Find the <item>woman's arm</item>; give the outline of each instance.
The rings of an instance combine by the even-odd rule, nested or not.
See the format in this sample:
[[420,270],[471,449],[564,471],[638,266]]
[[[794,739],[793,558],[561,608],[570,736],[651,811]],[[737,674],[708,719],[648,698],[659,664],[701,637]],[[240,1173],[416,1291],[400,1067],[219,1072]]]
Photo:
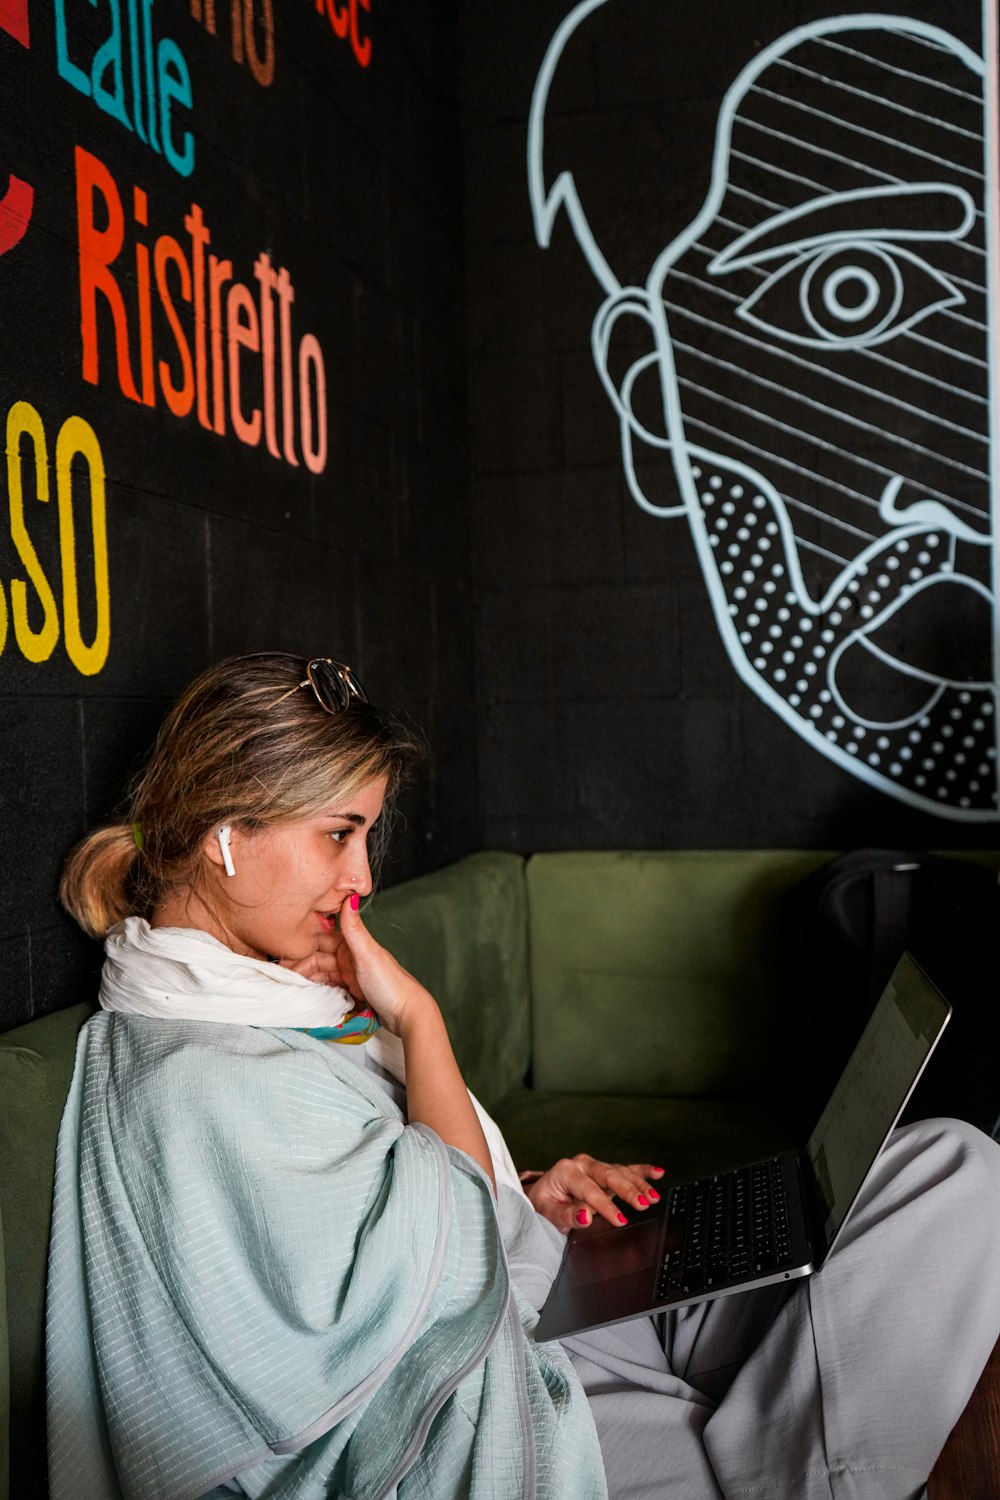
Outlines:
[[327,981],[345,983],[349,990],[374,1008],[382,1024],[402,1040],[406,1065],[407,1110],[409,1122],[427,1124],[448,1144],[468,1153],[486,1172],[495,1190],[494,1170],[486,1141],[453,1052],[443,1017],[434,997],[369,934],[354,904],[356,897],[342,906],[339,916],[341,944],[331,945],[335,950],[346,944],[347,953],[340,952],[340,973],[336,979],[327,973]]

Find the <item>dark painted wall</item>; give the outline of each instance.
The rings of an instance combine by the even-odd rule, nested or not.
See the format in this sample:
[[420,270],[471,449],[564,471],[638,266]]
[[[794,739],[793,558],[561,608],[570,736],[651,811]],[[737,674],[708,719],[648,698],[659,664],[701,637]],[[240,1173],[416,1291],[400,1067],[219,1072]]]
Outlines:
[[[586,264],[564,208],[555,215],[549,249],[538,245],[529,202],[526,151],[532,91],[548,46],[573,0],[467,0],[463,31],[470,357],[483,843],[506,848],[706,846],[987,846],[996,844],[996,758],[989,689],[975,753],[982,784],[958,817],[944,818],[871,786],[819,753],[751,691],[726,658],[689,525],[648,514],[629,495],[624,477],[619,422],[595,369],[589,335],[605,291]],[[556,70],[546,122],[545,185],[571,170],[593,233],[621,283],[643,287],[657,253],[694,218],[705,198],[720,100],[740,69],[792,28],[841,13],[829,4],[610,0],[583,23]],[[815,42],[812,68],[854,67],[831,85],[786,68],[820,151],[807,161],[788,133],[758,134],[746,154],[771,157],[730,215],[751,224],[768,197],[788,205],[812,194],[897,179],[967,184],[979,213],[966,243],[930,241],[916,246],[937,267],[954,250],[971,323],[982,322],[982,179],[982,110],[967,67],[918,89],[895,117],[904,138],[931,155],[897,154],[860,174],[847,168],[840,120],[863,105],[871,148],[887,129],[884,106],[855,92],[877,66]],[[852,353],[770,341],[766,374],[782,386],[830,402],[831,383],[853,362],[897,356],[903,346],[928,353],[933,384],[890,371],[870,383],[900,386],[921,483],[944,486],[957,475],[949,497],[984,530],[985,439],[927,427],[927,410],[964,426],[982,424],[987,394],[982,326],[950,325],[979,340],[968,362],[906,336]],[[730,402],[720,426],[756,443],[737,366],[751,357],[745,340],[723,349],[717,330],[688,322],[684,338],[698,352],[730,361],[700,364],[694,378]],[[922,646],[971,679],[990,650],[986,605],[969,628],[960,607],[943,609],[918,632]],[[913,2],[877,9],[943,27],[972,49],[980,46],[980,4]],[[879,43],[878,74],[887,95],[907,80],[921,46],[933,72],[944,52],[908,37]],[[667,455],[647,447],[639,475],[653,504],[676,506],[682,498]],[[885,754],[874,731],[854,745],[902,777],[917,764],[902,732]],[[819,433],[807,458],[787,438],[784,457],[832,475]],[[941,163],[938,137],[952,129],[971,162]],[[890,427],[876,390],[857,417]],[[808,582],[819,591],[829,557],[816,547]],[[664,429],[658,389],[645,390],[650,425]],[[737,231],[718,224],[705,235],[719,252]],[[989,550],[979,545],[970,567],[986,579]],[[861,654],[862,689],[876,685],[874,664]],[[787,352],[826,363],[807,376]],[[803,425],[802,406],[776,413],[788,426]],[[950,394],[955,368],[968,374],[969,389]],[[906,732],[931,741],[939,726],[918,724]],[[920,327],[939,342],[945,315]],[[705,395],[693,415],[717,420]],[[936,136],[925,119],[943,99]],[[942,480],[936,469],[951,457],[961,462]],[[862,488],[852,469],[841,490]],[[789,169],[799,182],[781,197]],[[919,228],[935,232],[929,209]]]
[[[85,829],[106,817],[172,696],[202,665],[229,653],[273,647],[341,657],[356,667],[372,694],[423,726],[433,751],[429,773],[414,795],[390,879],[455,858],[475,843],[473,671],[465,453],[460,160],[453,7],[434,3],[387,6],[379,0],[238,4],[215,0],[161,0],[155,7],[4,0],[0,7],[2,185],[13,175],[0,215],[0,291],[4,338],[1,415],[9,433],[0,538],[0,1024],[10,1025],[90,993],[98,957],[57,907],[54,892],[63,853]],[[265,354],[268,301],[275,342]]]
[[[537,243],[528,197],[526,146],[532,86],[570,0],[464,0],[459,56],[453,7],[332,0],[272,4],[163,0],[156,7],[0,0],[3,72],[0,285],[6,335],[1,413],[8,435],[7,503],[0,507],[0,969],[5,1023],[58,1007],[90,987],[98,957],[57,910],[53,892],[65,848],[106,814],[174,692],[202,665],[226,653],[272,645],[338,654],[355,664],[375,696],[404,710],[428,733],[432,766],[412,796],[391,879],[443,863],[475,847],[995,845],[992,816],[938,817],[870,785],[820,754],[737,675],[711,612],[693,526],[644,513],[625,486],[619,424],[593,364],[590,325],[604,295],[560,212],[547,250]],[[705,196],[720,98],[738,71],[791,28],[836,14],[829,5],[608,0],[552,86],[546,166],[572,168],[595,233],[620,282],[644,286],[654,255],[693,218]],[[979,4],[887,3],[882,10],[949,28],[965,47],[979,46]],[[678,475],[653,451],[638,476],[654,504],[679,504]],[[951,661],[967,644],[960,610],[945,611],[929,635]],[[739,370],[716,384],[739,407]],[[985,401],[985,375],[954,401]],[[475,485],[466,484],[469,427]]]

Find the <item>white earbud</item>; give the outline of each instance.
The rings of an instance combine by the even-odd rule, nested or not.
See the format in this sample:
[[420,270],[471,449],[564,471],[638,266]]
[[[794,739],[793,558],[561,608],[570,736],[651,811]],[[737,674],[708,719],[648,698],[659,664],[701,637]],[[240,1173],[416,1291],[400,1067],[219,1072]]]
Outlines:
[[230,848],[231,825],[224,825],[218,830],[217,837],[222,855],[223,865],[227,876],[231,877],[235,876],[236,872]]

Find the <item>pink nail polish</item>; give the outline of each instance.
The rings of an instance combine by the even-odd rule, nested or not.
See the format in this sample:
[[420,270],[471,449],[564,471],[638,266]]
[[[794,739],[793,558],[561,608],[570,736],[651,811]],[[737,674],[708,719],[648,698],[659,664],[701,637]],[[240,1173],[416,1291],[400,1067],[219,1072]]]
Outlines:
[[648,1191],[649,1198],[654,1202],[660,1201],[660,1196],[655,1189],[650,1188]]
[[655,1166],[652,1170],[662,1175],[665,1173],[665,1169],[659,1166]]
[[642,1207],[649,1207],[649,1198],[643,1194],[638,1194],[637,1201],[638,1205]]
[[578,1223],[585,1226],[588,1222],[588,1212],[582,1209],[576,1213],[576,1219]]
[[624,1225],[628,1222],[625,1215],[619,1212],[617,1215],[617,1219],[619,1224]]
[[360,902],[360,898],[357,892],[352,892],[349,901],[351,909],[356,912],[359,910]]

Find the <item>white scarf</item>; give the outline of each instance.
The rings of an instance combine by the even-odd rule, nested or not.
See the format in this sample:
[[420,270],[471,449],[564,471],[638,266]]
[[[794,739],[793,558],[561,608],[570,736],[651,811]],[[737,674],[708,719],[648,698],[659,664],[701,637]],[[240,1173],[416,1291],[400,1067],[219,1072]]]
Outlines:
[[205,931],[185,928],[152,928],[144,918],[130,917],[112,928],[106,940],[99,998],[102,1008],[132,1015],[233,1024],[298,1027],[340,1026],[355,1002],[343,988],[317,984],[280,965],[237,954]]
[[[113,1012],[158,1018],[280,1028],[339,1027],[356,1002],[345,989],[315,982],[277,964],[239,955],[205,931],[185,928],[152,928],[144,918],[130,917],[112,928],[106,939],[99,995],[100,1007]],[[523,1194],[516,1168],[497,1125],[470,1093],[492,1157],[496,1180]],[[406,1073],[403,1043],[383,1027],[364,1044],[373,1061],[405,1086]]]

